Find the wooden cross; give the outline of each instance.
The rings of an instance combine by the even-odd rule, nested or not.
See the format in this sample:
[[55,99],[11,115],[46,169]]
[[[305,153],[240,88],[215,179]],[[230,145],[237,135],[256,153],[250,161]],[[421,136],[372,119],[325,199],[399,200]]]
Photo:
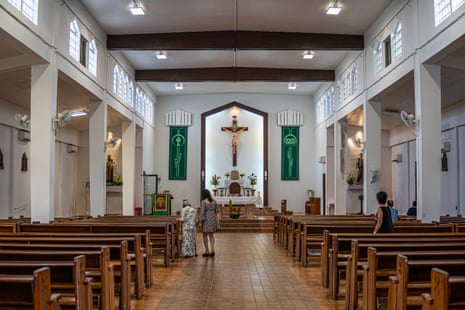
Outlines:
[[237,124],[237,116],[233,116],[232,125],[231,127],[221,127],[221,131],[225,131],[231,133],[232,139],[231,141],[232,145],[232,166],[235,167],[237,166],[237,152],[238,138],[238,134],[242,132],[248,131],[248,127],[239,127]]

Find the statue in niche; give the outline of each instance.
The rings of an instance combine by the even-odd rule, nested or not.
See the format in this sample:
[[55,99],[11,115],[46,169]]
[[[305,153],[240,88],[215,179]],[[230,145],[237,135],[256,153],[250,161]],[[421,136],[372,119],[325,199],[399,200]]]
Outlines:
[[28,170],[28,159],[26,154],[25,151],[22,155],[21,162],[21,171],[23,172],[27,172]]
[[106,171],[106,179],[107,185],[112,185],[114,177],[114,170],[115,162],[111,155],[110,154],[107,156]]
[[360,184],[363,183],[363,153],[360,153],[358,158],[357,159],[356,165],[357,171],[357,176],[356,183]]
[[0,170],[3,170],[4,168],[4,163],[3,154],[0,148]]

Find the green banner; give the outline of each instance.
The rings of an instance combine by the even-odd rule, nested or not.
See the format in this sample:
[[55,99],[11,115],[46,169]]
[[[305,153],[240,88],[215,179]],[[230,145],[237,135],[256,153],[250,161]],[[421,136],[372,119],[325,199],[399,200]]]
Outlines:
[[172,126],[174,127],[170,127],[170,134],[169,157],[169,180],[187,180],[187,157],[188,127],[182,126],[178,127]]
[[281,153],[281,180],[299,180],[299,127],[293,126],[287,126],[282,128]]

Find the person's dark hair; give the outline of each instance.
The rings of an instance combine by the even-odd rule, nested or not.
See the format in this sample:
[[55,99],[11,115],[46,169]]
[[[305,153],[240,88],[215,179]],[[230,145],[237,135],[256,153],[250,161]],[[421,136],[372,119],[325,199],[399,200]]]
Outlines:
[[413,201],[412,204],[413,207],[416,207],[417,206],[417,202],[415,201]]
[[385,191],[381,191],[379,192],[378,192],[376,196],[377,198],[378,203],[381,204],[386,204],[387,198],[388,196],[386,192]]
[[205,189],[202,191],[201,200],[208,199],[209,202],[212,202],[213,200],[213,199],[209,190],[207,189]]
[[387,204],[389,207],[393,207],[394,205],[394,204],[393,200],[387,200]]

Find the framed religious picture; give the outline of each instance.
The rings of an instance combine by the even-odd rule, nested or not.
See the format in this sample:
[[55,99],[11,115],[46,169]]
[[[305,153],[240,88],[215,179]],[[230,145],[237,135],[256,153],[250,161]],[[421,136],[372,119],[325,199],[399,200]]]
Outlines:
[[152,196],[152,203],[153,215],[158,216],[162,216],[171,215],[171,201],[172,197],[169,193],[165,193],[163,194],[157,194]]

